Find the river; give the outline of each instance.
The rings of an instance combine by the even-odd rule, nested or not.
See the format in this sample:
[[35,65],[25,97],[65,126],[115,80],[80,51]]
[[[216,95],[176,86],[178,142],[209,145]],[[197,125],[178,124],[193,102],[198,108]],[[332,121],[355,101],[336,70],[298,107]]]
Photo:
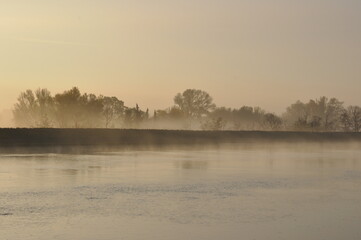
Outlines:
[[200,239],[215,240],[223,239],[268,240],[361,239],[361,151],[358,147],[336,146],[315,146],[290,144],[283,146],[248,145],[205,149],[172,149],[97,151],[76,153],[70,152],[55,153],[39,152],[0,153],[0,239],[19,240],[35,239],[40,240],[58,239],[101,240],[135,239],[160,240]]

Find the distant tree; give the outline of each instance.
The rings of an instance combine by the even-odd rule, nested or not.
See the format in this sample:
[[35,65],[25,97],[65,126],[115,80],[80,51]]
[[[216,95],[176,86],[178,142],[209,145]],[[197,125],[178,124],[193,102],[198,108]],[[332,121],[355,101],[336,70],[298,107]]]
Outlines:
[[259,130],[263,128],[264,122],[264,117],[266,113],[267,112],[259,107],[257,107],[244,106],[237,110],[233,110],[234,114],[237,124],[239,127],[239,129],[246,130]]
[[149,118],[149,109],[147,108],[145,113],[144,117],[147,121]]
[[208,118],[202,123],[201,128],[204,130],[209,130],[216,131],[221,130],[223,129],[225,124],[222,118],[220,117],[216,118],[214,118],[212,119]]
[[154,111],[154,115],[153,117],[155,121],[166,120],[170,119],[169,118],[169,114],[168,109],[166,110],[156,110]]
[[52,97],[50,92],[46,89],[38,89],[34,92],[30,90],[23,92],[19,95],[17,103],[14,105],[13,114],[16,126],[25,127],[50,127],[55,126],[65,128],[94,128],[103,126],[108,127],[120,126],[124,118],[124,113],[127,108],[130,113],[130,120],[134,123],[142,121],[149,118],[149,109],[145,112],[139,109],[138,105],[134,108],[128,108],[124,106],[124,103],[115,97],[111,97],[97,96],[91,93],[84,93],[83,95],[77,87],[74,87],[69,90],[59,93]]
[[136,106],[133,110],[134,110],[133,113],[134,117],[133,121],[137,124],[139,124],[142,119],[144,115],[144,112],[140,110],[139,106],[137,103]]
[[325,131],[333,131],[338,129],[339,123],[340,114],[341,114],[343,107],[342,108],[343,103],[337,99],[335,98],[328,99],[327,97],[321,97],[321,98],[315,101],[310,101],[309,105],[312,111],[313,111],[313,115],[316,116],[320,117],[321,121],[321,125]]
[[105,127],[107,128],[113,124],[115,120],[120,120],[122,117],[124,113],[125,109],[124,102],[115,97],[102,97],[103,110],[102,111],[105,123]]
[[348,109],[344,109],[340,115],[340,119],[341,127],[343,131],[347,132],[351,131],[352,127],[352,125],[349,113],[347,110]]
[[57,120],[60,127],[72,127],[77,128],[81,127],[81,124],[84,118],[82,110],[82,105],[83,105],[80,91],[76,86],[71,89],[63,92],[63,93],[55,95],[55,99]]
[[289,129],[290,128],[294,128],[298,130],[316,130],[331,131],[335,131],[339,129],[340,121],[340,116],[342,112],[343,107],[343,103],[337,99],[333,98],[329,99],[325,97],[320,98],[315,100],[311,100],[307,103],[303,103],[299,101],[287,108],[286,112],[283,117]]
[[355,132],[360,132],[361,128],[361,108],[358,106],[349,106],[347,110],[349,114],[350,117],[352,130]]
[[258,107],[243,106],[236,109],[222,107],[216,108],[212,98],[207,92],[195,89],[188,89],[174,97],[175,106],[162,110],[155,110],[153,117],[149,116],[149,109],[142,111],[137,103],[134,107],[126,107],[122,101],[115,97],[97,96],[91,93],[82,94],[77,87],[58,94],[53,97],[48,89],[27,90],[20,94],[13,109],[13,118],[17,127],[51,127],[55,126],[62,127],[85,128],[125,126],[126,127],[148,127],[174,129],[195,129],[218,130],[224,129],[233,130],[278,130],[283,129],[303,131],[350,131],[359,132],[361,128],[361,107],[352,105],[345,109],[342,102],[335,98],[321,97],[317,99],[312,99],[305,103],[298,101],[288,107],[281,118]]
[[124,115],[124,122],[127,128],[128,127],[139,127],[140,124],[144,121],[148,119],[149,115],[149,110],[145,112],[141,110],[138,104],[135,104],[137,105],[133,108],[125,108]]
[[317,116],[313,116],[310,120],[311,121],[307,122],[307,127],[311,127],[309,128],[313,131],[319,131],[322,125],[321,122],[322,121],[321,117]]
[[183,94],[179,93],[174,97],[174,103],[184,112],[187,117],[192,118],[198,118],[202,116],[203,114],[207,114],[216,107],[211,96],[206,92],[201,90],[192,89],[188,89],[181,93]]
[[303,118],[300,118],[298,119],[294,122],[292,127],[288,129],[300,131],[305,131],[309,130],[309,126],[307,120]]
[[167,129],[185,129],[189,128],[187,119],[186,118],[185,114],[178,106],[174,106],[163,110],[156,110],[154,111],[152,127],[156,128]]
[[82,127],[93,128],[102,126],[103,118],[103,113],[102,115],[103,108],[103,104],[102,97],[97,97],[97,96],[93,94],[88,94],[86,93],[81,96],[81,103],[80,103],[82,115],[83,116]]
[[32,90],[27,90],[24,92],[20,93],[20,94],[17,100],[18,100],[14,107],[13,114],[15,123],[17,126],[26,127],[34,127],[36,126],[37,118],[36,114],[37,110],[37,105],[35,96]]
[[39,127],[50,127],[52,126],[55,112],[54,105],[54,99],[51,95],[50,91],[46,89],[42,89],[38,88],[35,92],[36,99],[38,107],[38,111],[39,119],[37,123],[38,128]]
[[272,113],[268,113],[264,115],[264,124],[266,129],[275,130],[279,130],[281,128],[282,124],[282,119],[274,114]]
[[261,129],[264,125],[264,119],[265,111],[258,107],[243,106],[242,108],[236,109],[227,108],[223,107],[217,108],[209,114],[209,118],[212,119],[222,118],[223,126],[225,129],[238,130],[257,130]]
[[153,115],[153,120],[156,121],[157,119],[157,110],[154,110]]
[[15,124],[22,127],[51,127],[54,110],[54,102],[50,92],[46,89],[40,89],[40,88],[35,91],[35,95],[32,90],[27,90],[19,95],[18,100],[14,107],[13,113]]
[[283,119],[288,129],[305,130],[308,126],[308,120],[310,116],[310,113],[307,104],[302,103],[301,101],[297,101],[297,102],[287,107],[286,112],[283,116]]
[[344,131],[348,131],[359,132],[361,129],[361,108],[358,106],[350,106],[346,109],[344,109],[340,116],[340,120],[342,124]]
[[227,121],[233,121],[234,117],[234,113],[232,109],[231,108],[221,107],[216,107],[211,113],[210,111],[209,117],[212,118],[216,118],[220,117]]

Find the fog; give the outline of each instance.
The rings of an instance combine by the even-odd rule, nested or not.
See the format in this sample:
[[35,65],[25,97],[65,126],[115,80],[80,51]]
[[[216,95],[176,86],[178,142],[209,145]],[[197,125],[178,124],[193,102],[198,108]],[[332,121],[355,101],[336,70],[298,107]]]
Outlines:
[[13,119],[13,114],[11,110],[3,110],[1,111],[0,112],[0,128],[5,128],[14,127],[15,125]]
[[294,144],[234,144],[215,147],[198,146],[183,148],[156,148],[143,150],[129,149],[100,149],[88,148],[77,152],[71,151],[56,152],[45,148],[33,149],[16,153],[12,152],[0,153],[0,163],[2,167],[0,173],[0,235],[5,239],[45,240],[50,239],[77,239],[81,240],[104,239],[139,239],[162,240],[201,239],[214,240],[224,238],[232,240],[244,239],[275,240],[282,239],[309,240],[328,239],[357,239],[360,234],[359,222],[361,215],[359,204],[361,197],[360,192],[361,170],[360,147],[347,144],[312,144],[299,142]]
[[162,0],[158,1],[140,0],[63,0],[59,1],[39,0],[0,1],[0,240],[255,240],[359,240],[361,235],[361,67],[361,0],[278,0],[274,1],[236,0]]
[[205,91],[197,89],[187,89],[175,95],[168,108],[164,109],[157,109],[151,112],[146,106],[128,106],[120,97],[112,96],[96,95],[92,93],[82,93],[76,86],[70,89],[54,95],[46,88],[21,92],[12,110],[12,122],[10,119],[9,112],[5,113],[3,125],[36,128],[121,128],[144,129],[169,129],[192,130],[251,130],[284,131],[336,132],[359,132],[361,128],[361,108],[355,105],[347,106],[340,100],[336,98],[329,98],[324,96],[304,102],[298,101],[289,105],[282,114],[276,114],[256,106],[238,106],[240,108],[218,107],[210,94]]

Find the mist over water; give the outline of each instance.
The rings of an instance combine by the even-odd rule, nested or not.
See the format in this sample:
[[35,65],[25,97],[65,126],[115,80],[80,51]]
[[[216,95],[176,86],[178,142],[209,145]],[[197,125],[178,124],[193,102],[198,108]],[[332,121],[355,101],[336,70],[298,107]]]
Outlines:
[[290,105],[281,116],[258,107],[239,106],[239,108],[217,107],[211,95],[205,91],[198,89],[187,89],[181,93],[176,94],[173,100],[174,104],[165,109],[158,109],[150,114],[149,108],[143,109],[137,104],[133,107],[125,105],[123,101],[114,96],[96,95],[92,93],[82,93],[76,86],[71,89],[54,95],[47,89],[39,88],[34,91],[29,89],[24,92],[21,92],[13,108],[13,124],[18,127],[37,128],[125,128],[148,129],[171,129],[194,130],[246,130],[279,131],[346,132],[359,132],[361,128],[361,108],[357,106],[345,106],[343,102],[335,98],[328,98],[324,96],[317,99],[311,99],[306,103],[299,101]]
[[0,236],[5,239],[227,239],[358,239],[361,233],[359,223],[361,219],[360,194],[359,187],[361,183],[361,152],[359,145],[329,144],[318,145],[306,144],[245,144],[241,145],[228,145],[217,148],[203,148],[136,150],[114,150],[103,152],[96,149],[58,153],[36,149],[30,154],[23,150],[16,154],[3,152],[0,156]]
[[17,0],[0,2],[0,240],[277,240],[361,240],[361,73],[360,69],[361,57],[361,0],[264,1],[244,0],[205,1],[201,0],[135,1],[130,0],[86,1]]

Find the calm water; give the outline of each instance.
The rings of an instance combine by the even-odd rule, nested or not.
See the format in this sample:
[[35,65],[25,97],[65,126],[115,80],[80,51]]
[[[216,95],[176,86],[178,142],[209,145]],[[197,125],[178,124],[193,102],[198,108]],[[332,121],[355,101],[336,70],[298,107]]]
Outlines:
[[361,239],[361,152],[360,148],[332,147],[306,147],[290,145],[286,147],[274,146],[253,146],[212,150],[182,150],[130,151],[84,154],[0,154],[0,239],[47,239],[77,239],[84,240],[129,239],[166,240],[179,239],[252,239],[303,239]]

